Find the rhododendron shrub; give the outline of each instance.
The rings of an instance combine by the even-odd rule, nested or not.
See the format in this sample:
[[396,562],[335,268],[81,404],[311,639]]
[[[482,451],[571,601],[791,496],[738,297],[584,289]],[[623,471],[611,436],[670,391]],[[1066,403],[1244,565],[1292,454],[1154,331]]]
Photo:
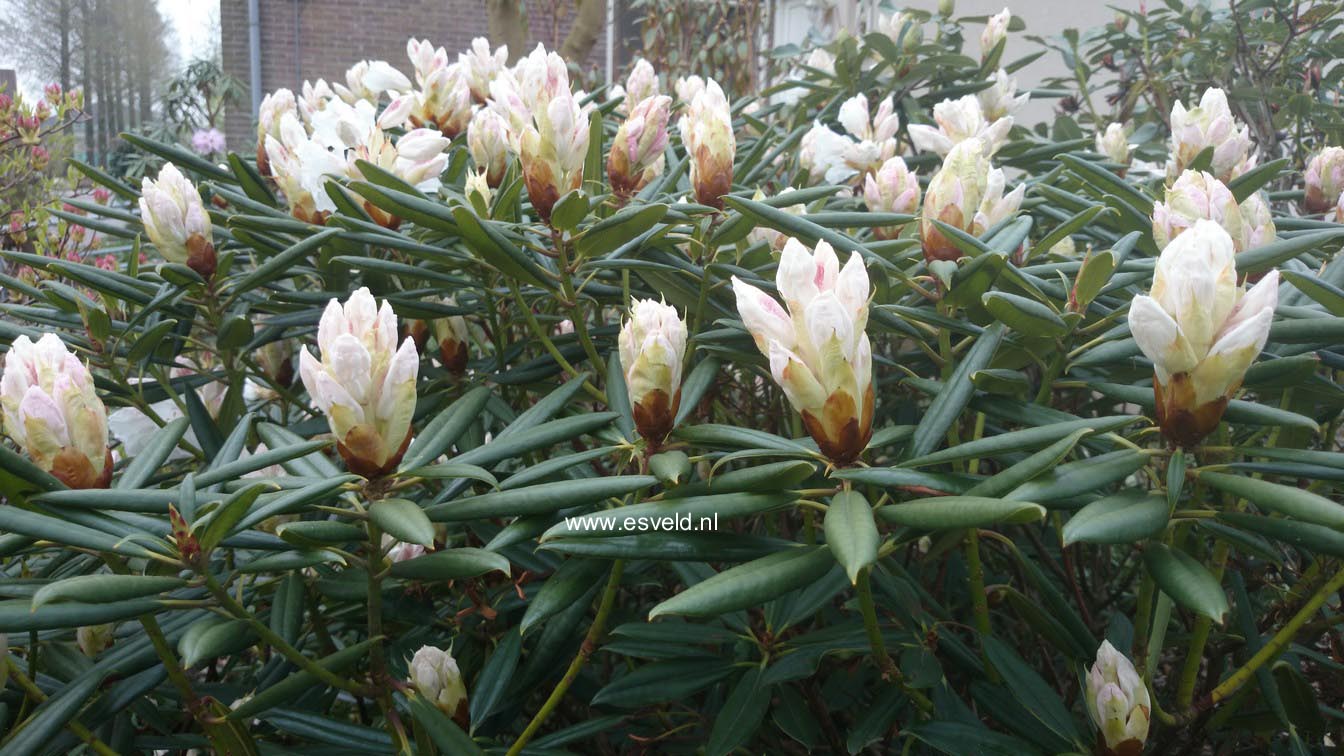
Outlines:
[[1339,147],[1322,144],[1301,161],[1267,153],[1238,114],[1239,88],[1213,86],[1141,113],[1096,99],[1085,117],[1065,103],[1039,125],[1025,99],[1058,98],[1005,52],[1031,46],[1012,11],[959,20],[946,8],[879,17],[870,31],[774,61],[795,68],[768,92],[733,92],[734,76],[674,79],[642,59],[617,88],[582,91],[559,54],[475,42],[467,52],[412,38],[404,59],[355,62],[345,76],[272,93],[263,101],[254,145],[208,160],[188,146],[136,140],[165,166],[138,188],[89,171],[107,195],[78,206],[114,257],[101,266],[6,247],[5,260],[32,273],[3,277],[0,396],[0,753],[1098,753],[1327,753],[1339,740],[1344,452],[1340,447],[1344,276]]

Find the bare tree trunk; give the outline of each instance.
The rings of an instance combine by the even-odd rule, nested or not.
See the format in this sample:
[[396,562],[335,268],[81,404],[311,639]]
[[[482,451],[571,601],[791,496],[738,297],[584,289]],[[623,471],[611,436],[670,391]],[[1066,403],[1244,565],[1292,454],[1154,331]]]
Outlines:
[[508,47],[510,65],[526,54],[529,37],[529,30],[525,0],[485,0],[488,17],[487,22],[490,39],[493,44],[505,43]]
[[[92,80],[92,59],[91,50],[93,42],[89,0],[80,0],[81,44],[82,55],[81,82],[84,92],[86,110],[91,108],[93,90],[90,85]],[[95,151],[95,126],[93,118],[86,118],[84,125],[84,139],[85,153],[84,160],[96,164]]]
[[560,50],[561,57],[580,65],[586,62],[597,41],[605,30],[606,22],[606,0],[577,0],[577,14]]
[[69,90],[71,85],[71,32],[72,16],[71,0],[60,0],[59,13],[60,55],[60,82],[63,90]]

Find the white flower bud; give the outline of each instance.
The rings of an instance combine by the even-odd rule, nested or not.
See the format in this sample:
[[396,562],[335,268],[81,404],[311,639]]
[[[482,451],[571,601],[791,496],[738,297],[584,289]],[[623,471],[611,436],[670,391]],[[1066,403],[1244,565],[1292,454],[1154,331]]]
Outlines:
[[1008,28],[1012,18],[1010,10],[1005,7],[1002,11],[992,16],[988,20],[980,38],[981,60],[986,59],[1001,42],[1006,39]]
[[450,717],[464,719],[466,714],[467,692],[461,673],[455,660],[450,653],[432,646],[423,646],[414,655],[409,664],[410,683],[417,694],[432,702],[439,709]]
[[979,99],[974,95],[967,95],[955,100],[945,100],[935,105],[933,114],[937,127],[914,123],[908,127],[909,135],[916,149],[922,151],[932,151],[945,157],[955,145],[972,138],[980,140],[982,149],[987,157],[996,153],[1006,139],[1013,124],[1012,116],[1005,116],[992,120],[987,119]]
[[24,334],[16,338],[5,358],[3,374],[0,378],[0,404],[3,408],[5,432],[36,464],[72,488],[106,488],[112,472],[112,460],[108,447],[108,422],[105,408],[97,393],[87,367],[69,352],[58,336],[47,332],[35,344]]
[[[724,206],[721,197],[729,192],[732,184],[736,144],[729,104],[718,83],[712,79],[703,84],[703,89],[695,93],[679,123],[680,133],[690,161],[690,180],[698,202],[720,209]],[[679,94],[683,89],[679,81]],[[686,90],[695,89],[688,84]]]
[[1173,180],[1189,167],[1204,150],[1211,147],[1213,151],[1209,172],[1221,181],[1228,182],[1255,166],[1248,126],[1238,123],[1231,111],[1223,89],[1211,88],[1205,91],[1198,107],[1188,110],[1178,100],[1173,106],[1170,119],[1171,131],[1171,153],[1167,166],[1168,181]]
[[394,470],[409,442],[415,405],[419,358],[413,341],[408,338],[396,348],[397,321],[389,303],[383,302],[380,307],[367,288],[360,288],[342,305],[332,298],[320,320],[317,337],[321,361],[305,348],[300,355],[300,375],[314,403],[326,415],[339,452],[351,471],[370,478]]
[[1107,157],[1111,161],[1126,167],[1130,163],[1132,146],[1128,141],[1128,135],[1123,124],[1119,123],[1110,123],[1105,130],[1095,134],[1095,143],[1096,151]]
[[1164,434],[1174,443],[1190,448],[1216,427],[1229,400],[1240,385],[1246,370],[1265,345],[1277,300],[1278,274],[1273,270],[1245,293],[1238,284],[1232,239],[1217,222],[1200,219],[1162,250],[1156,266],[1150,295],[1136,297],[1130,307],[1129,327],[1141,351],[1154,363],[1157,417]]
[[624,322],[618,338],[618,350],[637,429],[651,445],[658,446],[671,430],[679,407],[682,370],[687,339],[687,329],[674,307],[650,299],[632,300],[629,318]]
[[814,254],[792,238],[785,245],[775,281],[788,312],[765,292],[734,277],[733,284],[740,316],[762,352],[769,360],[772,376],[804,419],[804,424],[822,452],[837,464],[847,464],[857,458],[870,440],[874,405],[871,346],[865,331],[868,314],[869,278],[861,258],[856,252],[842,268],[830,244],[818,241]]
[[1107,641],[1103,641],[1097,652],[1096,661],[1087,674],[1087,708],[1108,749],[1115,752],[1126,741],[1137,741],[1137,747],[1125,752],[1139,753],[1147,738],[1151,715],[1151,702],[1147,688],[1131,661],[1117,650]]
[[1307,165],[1304,175],[1305,193],[1304,204],[1308,213],[1323,213],[1331,210],[1339,203],[1344,187],[1344,148],[1330,145],[1311,158]]
[[167,261],[185,264],[207,279],[213,275],[216,265],[216,257],[211,235],[212,227],[210,218],[195,186],[170,162],[160,170],[156,181],[146,177],[142,181],[142,193],[139,203],[142,221],[147,235]]

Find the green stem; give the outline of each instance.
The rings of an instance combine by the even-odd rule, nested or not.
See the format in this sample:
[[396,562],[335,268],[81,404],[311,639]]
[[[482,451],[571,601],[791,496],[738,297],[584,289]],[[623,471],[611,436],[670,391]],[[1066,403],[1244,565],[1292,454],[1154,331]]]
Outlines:
[[[1212,625],[1212,619],[1200,614],[1191,633],[1187,649],[1186,656],[1178,686],[1176,701],[1179,708],[1187,708],[1192,704],[1199,671]],[[1215,576],[1221,579],[1224,566],[1228,557],[1229,547],[1226,541],[1219,540],[1215,546],[1213,557]]]
[[[44,692],[24,673],[21,667],[13,657],[8,657],[4,663],[8,666],[10,676],[23,691],[26,697],[40,704],[48,698]],[[72,719],[64,726],[73,734],[100,756],[117,756],[117,752],[101,741],[92,731],[77,721]],[[8,733],[11,737],[21,730],[17,728]]]
[[1340,569],[1330,581],[1317,590],[1293,618],[1270,639],[1256,654],[1213,690],[1208,698],[1210,704],[1215,704],[1236,693],[1252,676],[1256,671],[1279,656],[1293,640],[1301,628],[1316,614],[1329,598],[1344,587],[1344,569]]
[[855,586],[867,636],[873,653],[874,659],[885,680],[900,685],[904,693],[912,700],[921,711],[927,714],[933,711],[933,703],[921,692],[909,686],[899,669],[887,652],[878,621],[870,581],[870,568],[866,568],[859,573]]
[[570,317],[574,326],[575,332],[589,359],[595,374],[603,371],[604,363],[600,357],[590,336],[585,318],[580,307],[577,292],[573,285],[568,243],[556,232],[554,236],[555,244],[560,257],[561,273],[560,282],[562,293],[569,306]]
[[229,614],[247,623],[265,643],[281,653],[285,658],[327,685],[347,692],[360,693],[359,687],[308,658],[277,634],[271,630],[269,626],[255,618],[245,607],[232,597],[207,569],[203,574],[209,591]]
[[[549,335],[542,327],[522,296],[516,282],[511,279],[509,285],[519,307],[535,336],[541,341],[544,348],[569,376],[575,377],[581,374],[563,355],[550,339]],[[590,396],[601,403],[606,404],[607,399],[604,393],[589,381],[585,380],[583,388]],[[595,370],[601,368],[595,365]]]
[[614,603],[623,572],[624,560],[617,559],[613,563],[612,569],[600,602],[596,616],[577,653],[561,679],[543,705],[508,751],[506,756],[518,756],[527,744],[535,735],[550,715],[558,706],[589,657],[595,652],[597,643],[605,628],[606,623]]
[[[982,639],[990,637],[992,632],[985,586],[983,565],[981,559],[978,541],[979,536],[977,529],[973,528],[968,531],[966,543],[966,555],[968,566],[969,587],[976,630]],[[989,661],[981,641],[981,654],[989,680],[996,683],[1000,680],[998,674]]]

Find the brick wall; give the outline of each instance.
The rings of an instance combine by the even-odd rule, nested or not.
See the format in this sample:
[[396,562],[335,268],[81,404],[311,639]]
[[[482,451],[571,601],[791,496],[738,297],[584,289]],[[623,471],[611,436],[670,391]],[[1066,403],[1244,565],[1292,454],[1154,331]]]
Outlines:
[[[303,81],[321,78],[343,82],[345,69],[360,59],[387,60],[410,76],[411,69],[405,55],[405,43],[411,35],[445,47],[453,60],[456,52],[466,49],[474,37],[488,36],[485,0],[265,0],[259,0],[261,41],[261,80],[263,93],[285,86],[297,91]],[[250,81],[248,0],[220,0],[221,44],[224,70],[248,88]],[[550,48],[558,46],[568,29],[571,3],[528,0],[531,46],[540,41]],[[231,148],[247,151],[254,142],[254,114],[250,112],[250,95],[244,96],[245,107],[226,114],[225,129]],[[605,42],[600,38],[585,67],[603,67],[605,59]],[[562,15],[557,24],[552,13],[553,7]]]

